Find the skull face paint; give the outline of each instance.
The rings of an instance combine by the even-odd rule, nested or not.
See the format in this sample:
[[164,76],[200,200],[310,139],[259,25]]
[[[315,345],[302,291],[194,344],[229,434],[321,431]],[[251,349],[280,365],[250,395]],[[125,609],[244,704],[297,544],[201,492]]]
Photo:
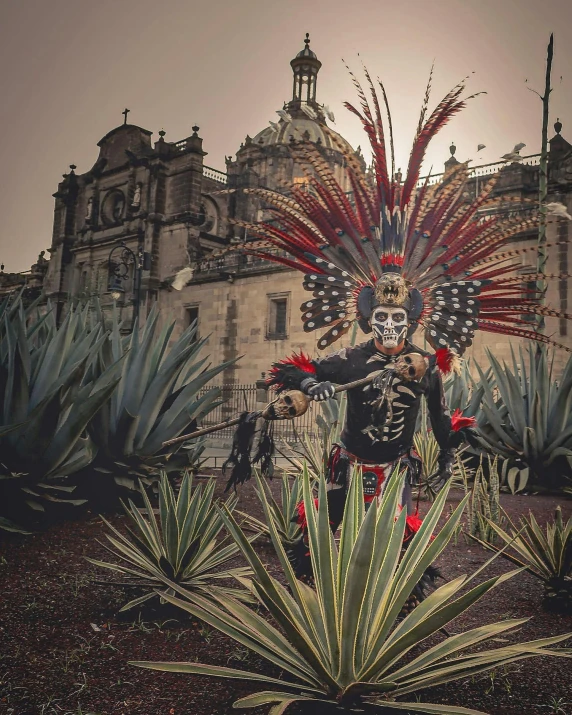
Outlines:
[[379,306],[374,309],[370,319],[370,323],[376,340],[385,348],[395,348],[406,338],[408,326],[408,312],[402,308],[391,306]]

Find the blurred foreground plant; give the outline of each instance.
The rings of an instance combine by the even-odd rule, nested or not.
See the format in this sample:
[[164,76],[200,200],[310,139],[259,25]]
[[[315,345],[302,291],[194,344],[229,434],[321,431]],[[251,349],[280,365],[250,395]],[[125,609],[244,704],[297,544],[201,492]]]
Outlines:
[[[168,583],[178,596],[164,595],[165,600],[185,610],[270,661],[290,677],[289,681],[258,673],[198,663],[136,662],[131,664],[157,670],[242,679],[263,684],[267,688],[234,702],[237,710],[272,704],[271,714],[277,715],[297,700],[321,703],[319,712],[348,711],[359,706],[369,713],[401,711],[465,715],[478,712],[469,708],[401,700],[406,696],[428,687],[463,678],[528,657],[540,655],[571,656],[568,650],[554,650],[549,647],[569,638],[570,634],[466,654],[464,651],[521,625],[527,619],[514,619],[483,626],[447,638],[420,653],[420,643],[437,632],[492,589],[519,571],[497,576],[466,589],[472,579],[461,576],[435,590],[399,623],[396,618],[425,570],[444,549],[460,519],[468,497],[463,500],[438,535],[431,539],[447,498],[448,488],[442,490],[402,556],[402,546],[406,520],[406,509],[395,519],[402,481],[397,471],[391,476],[381,506],[374,502],[365,513],[361,480],[352,480],[344,515],[339,548],[332,535],[328,517],[325,480],[319,480],[319,505],[316,510],[308,471],[304,470],[303,490],[308,526],[309,547],[316,580],[316,591],[297,580],[270,514],[268,501],[264,505],[272,539],[283,570],[286,586],[270,575],[230,512],[221,512],[226,525],[254,573],[250,588],[254,597],[273,617],[278,627],[216,588],[211,589],[212,599],[190,594],[183,587]],[[416,655],[407,656],[415,647]]]

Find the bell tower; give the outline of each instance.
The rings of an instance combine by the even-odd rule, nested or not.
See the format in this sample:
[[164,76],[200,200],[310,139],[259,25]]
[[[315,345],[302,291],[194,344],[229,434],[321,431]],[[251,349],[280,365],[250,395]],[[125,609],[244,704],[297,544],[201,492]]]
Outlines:
[[310,105],[317,109],[316,94],[317,75],[321,67],[321,63],[318,59],[316,54],[310,49],[310,42],[309,33],[306,33],[306,37],[304,41],[305,46],[290,63],[293,71],[293,96],[288,108],[291,109],[299,109],[302,103]]

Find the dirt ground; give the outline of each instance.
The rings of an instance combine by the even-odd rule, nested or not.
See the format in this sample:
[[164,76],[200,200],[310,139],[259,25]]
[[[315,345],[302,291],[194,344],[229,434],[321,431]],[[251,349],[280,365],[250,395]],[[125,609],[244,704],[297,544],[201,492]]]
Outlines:
[[[26,537],[14,535],[0,537],[0,714],[13,715],[222,715],[233,712],[231,702],[260,688],[244,682],[143,670],[127,665],[128,660],[196,661],[264,672],[280,677],[280,671],[204,624],[173,610],[149,608],[118,615],[117,611],[131,596],[120,587],[95,582],[113,578],[111,572],[103,572],[86,562],[84,556],[106,559],[106,553],[96,540],[104,538],[105,528],[99,516],[87,512],[81,519],[57,524],[45,532]],[[572,663],[565,658],[539,658],[523,661],[503,670],[421,693],[422,701],[466,705],[494,715],[572,715]],[[485,623],[512,617],[531,617],[518,634],[519,641],[572,632],[572,617],[548,614],[541,609],[542,584],[524,573],[506,582],[449,626],[451,634]],[[472,572],[488,558],[489,553],[462,538],[451,544],[437,562],[446,579]],[[532,510],[542,525],[552,517],[555,505],[560,501],[566,518],[572,512],[572,502],[554,497],[502,495],[503,506],[513,518]],[[260,509],[251,483],[241,490],[239,508],[260,516]],[[269,544],[260,543],[257,547],[265,562],[278,574],[278,563]],[[498,558],[487,571],[486,577],[511,569],[510,564]],[[112,522],[121,528],[125,518],[114,515]],[[246,711],[258,715],[267,712],[268,708]],[[449,503],[454,506],[461,494],[454,493]],[[429,505],[421,502],[422,513]],[[314,705],[312,715],[320,712]]]

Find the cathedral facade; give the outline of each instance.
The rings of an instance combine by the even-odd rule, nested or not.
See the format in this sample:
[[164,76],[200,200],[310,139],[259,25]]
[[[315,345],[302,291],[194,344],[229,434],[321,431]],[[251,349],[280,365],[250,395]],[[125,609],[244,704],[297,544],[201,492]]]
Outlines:
[[[198,320],[200,337],[209,337],[205,350],[213,364],[241,357],[223,373],[225,385],[248,384],[260,379],[273,361],[299,349],[316,356],[317,335],[303,332],[298,306],[307,299],[300,274],[260,259],[233,254],[218,254],[234,240],[248,238],[240,222],[255,222],[265,216],[265,206],[245,189],[259,187],[287,191],[290,185],[305,182],[303,167],[292,157],[291,145],[308,142],[316,146],[334,171],[341,186],[348,191],[341,148],[352,150],[342,136],[326,129],[331,112],[317,101],[317,82],[321,64],[306,38],[303,48],[291,62],[293,81],[292,98],[277,112],[279,119],[243,141],[234,158],[226,157],[224,173],[207,165],[198,126],[191,135],[177,142],[167,142],[163,131],[155,142],[150,131],[129,123],[126,109],[124,122],[98,141],[99,157],[89,172],[77,173],[74,165],[59,184],[56,194],[50,260],[42,259],[33,269],[35,285],[41,285],[61,319],[71,301],[97,295],[106,310],[116,303],[128,331],[136,314],[144,321],[154,303],[158,303],[163,321],[177,320],[173,338],[194,320]],[[476,192],[491,173],[501,170],[496,193],[529,200],[538,196],[538,156],[517,163],[474,168],[471,189]],[[572,210],[572,147],[561,135],[562,126],[558,121],[550,145],[549,174],[550,200],[562,202]],[[548,241],[559,245],[549,250],[548,271],[556,275],[570,272],[568,220],[556,219],[548,225]],[[510,357],[509,340],[503,336],[478,334],[470,353],[482,361],[484,348],[492,346],[498,358]],[[556,278],[549,283],[547,302],[557,309],[567,311],[572,293],[566,281]],[[565,321],[547,319],[547,331],[556,341],[572,346]],[[456,163],[453,146],[443,174],[433,179],[441,182]],[[0,288],[19,282],[0,272]],[[535,233],[518,242],[534,244]],[[528,269],[523,266],[523,286]],[[355,156],[363,162],[359,148]]]

